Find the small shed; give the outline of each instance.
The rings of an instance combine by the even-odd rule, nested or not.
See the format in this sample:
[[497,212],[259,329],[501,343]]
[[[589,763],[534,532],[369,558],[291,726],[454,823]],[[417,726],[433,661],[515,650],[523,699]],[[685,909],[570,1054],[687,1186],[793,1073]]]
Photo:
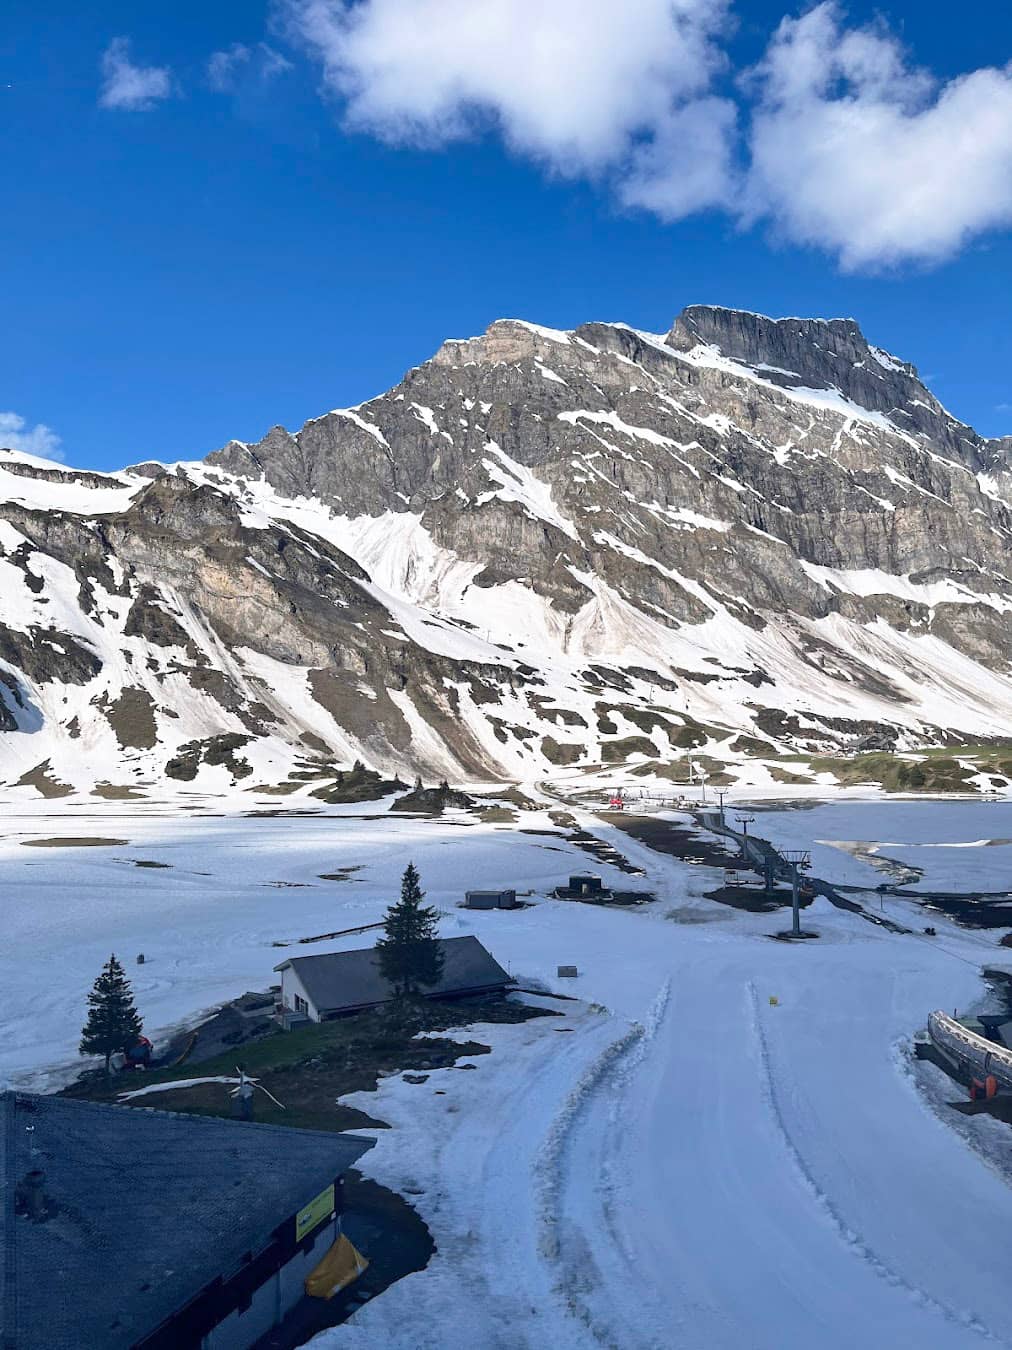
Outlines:
[[602,893],[604,888],[601,878],[594,874],[572,874],[569,879],[569,891],[577,895],[596,895]]
[[470,890],[465,893],[465,904],[468,909],[511,909],[517,906],[515,889],[503,890]]

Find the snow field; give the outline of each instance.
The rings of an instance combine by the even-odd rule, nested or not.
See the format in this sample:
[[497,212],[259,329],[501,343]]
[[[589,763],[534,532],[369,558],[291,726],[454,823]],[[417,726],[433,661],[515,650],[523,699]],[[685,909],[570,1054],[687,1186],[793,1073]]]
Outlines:
[[[101,807],[67,798],[42,815],[13,812],[0,852],[7,957],[0,987],[0,1023],[8,1030],[0,1054],[0,1077],[23,1085],[58,1080],[81,1067],[75,1053],[87,992],[111,950],[125,960],[146,1025],[156,1035],[247,989],[261,989],[277,981],[272,968],[286,956],[369,945],[369,934],[334,942],[280,947],[273,944],[376,922],[397,893],[406,862],[415,861],[431,901],[446,911],[445,932],[473,931],[481,916],[455,909],[469,885],[508,885],[545,892],[590,863],[615,884],[629,879],[598,865],[559,837],[529,836],[450,813],[440,821],[390,816],[387,800],[306,817],[185,816],[124,802]],[[126,840],[97,847],[33,847],[30,841],[58,837]],[[553,829],[545,812],[531,812],[523,822],[532,828]],[[511,952],[500,951],[495,917],[490,941],[494,954],[507,961]],[[345,881],[322,880],[344,867],[360,868]],[[548,972],[551,959],[539,961],[537,973]],[[155,868],[135,866],[138,861],[159,863]]]
[[[578,996],[579,1003],[537,999],[565,1015],[510,1026],[478,1025],[466,1034],[492,1047],[469,1072],[435,1069],[421,1085],[394,1076],[347,1100],[390,1124],[362,1164],[368,1175],[409,1195],[439,1247],[427,1270],[407,1277],[318,1341],[327,1350],[544,1350],[696,1348],[739,1350],[950,1348],[1012,1343],[1012,1309],[1005,1295],[1002,1254],[1012,1218],[1012,1190],[933,1110],[910,1074],[905,1047],[932,1007],[968,1007],[981,996],[979,966],[998,956],[994,938],[938,921],[938,940],[891,934],[817,900],[808,915],[821,940],[799,946],[769,941],[786,917],[735,912],[703,898],[721,874],[657,854],[590,818],[580,819],[646,871],[643,880],[619,876],[556,839],[446,816],[443,820],[368,819],[369,810],[304,818],[154,817],[123,805],[16,816],[0,852],[12,932],[0,995],[4,1073],[24,1082],[55,1080],[73,1056],[86,990],[113,945],[125,958],[149,1027],[166,1026],[246,987],[262,988],[286,953],[270,943],[370,922],[380,916],[409,857],[417,863],[430,898],[444,909],[443,934],[474,932],[523,984]],[[545,891],[567,873],[589,866],[610,881],[655,890],[659,902],[634,912],[549,901],[515,912],[469,912],[452,907],[468,884],[508,884]],[[130,846],[47,850],[22,847],[21,838],[63,835],[129,838]],[[365,944],[369,934],[295,949],[299,954]],[[324,883],[318,874],[359,866],[351,881]],[[556,980],[557,964],[576,963],[579,979]],[[132,867],[136,858],[172,863],[172,871]],[[546,829],[546,815],[527,813],[522,824]]]
[[[395,1125],[370,1154],[370,1169],[385,1184],[415,1186],[440,1250],[434,1262],[320,1340],[330,1349],[495,1347],[715,1347],[719,1350],[920,1346],[933,1350],[1012,1342],[1012,1317],[999,1275],[1002,1235],[1012,1217],[1012,1193],[932,1110],[913,1083],[905,1048],[931,1006],[968,1005],[981,994],[978,965],[994,955],[993,940],[940,923],[938,942],[889,934],[818,901],[810,916],[823,938],[802,948],[768,941],[785,918],[724,912],[710,923],[667,923],[666,907],[700,919],[714,908],[689,893],[684,867],[620,840],[666,899],[648,914],[544,906],[502,932],[519,966],[528,967],[561,924],[581,968],[580,991],[613,1011],[603,1029],[581,1014],[565,1037],[559,1074],[546,1074],[542,1057],[517,1058],[517,1029],[482,1028],[475,1033],[494,1047],[464,1083],[448,1069],[416,1087],[391,1078],[361,1102]],[[430,1166],[439,1194],[431,1209],[421,1169]],[[714,880],[697,867],[692,890]],[[441,1120],[435,1154],[428,1124]]]

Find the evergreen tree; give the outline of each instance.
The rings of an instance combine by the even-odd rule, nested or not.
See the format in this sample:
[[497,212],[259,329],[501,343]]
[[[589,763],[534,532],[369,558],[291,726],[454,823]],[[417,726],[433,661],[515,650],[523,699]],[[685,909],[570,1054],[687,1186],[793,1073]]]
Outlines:
[[407,1000],[417,997],[422,987],[434,987],[441,979],[444,957],[437,935],[438,913],[434,907],[423,905],[424,895],[420,888],[419,875],[413,864],[409,863],[403,875],[400,900],[391,906],[385,916],[384,935],[377,944],[382,975],[391,984],[396,1000]]
[[105,1059],[105,1069],[108,1074],[112,1054],[133,1045],[142,1032],[142,1022],[134,1004],[131,988],[122,966],[113,953],[96,980],[88,999],[88,1019],[83,1029],[79,1050],[82,1055],[102,1055]]

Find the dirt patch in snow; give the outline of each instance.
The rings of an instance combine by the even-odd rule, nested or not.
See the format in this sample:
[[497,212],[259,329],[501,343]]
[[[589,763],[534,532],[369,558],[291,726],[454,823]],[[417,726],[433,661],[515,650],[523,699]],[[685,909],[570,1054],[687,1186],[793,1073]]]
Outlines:
[[[637,876],[645,875],[644,870],[633,864],[610,843],[584,830],[578,828],[573,830],[566,837],[568,842],[592,856],[597,862],[609,865],[628,875]],[[602,818],[610,824],[617,824],[622,828],[621,821],[616,821],[614,814],[602,813]]]
[[684,825],[654,816],[644,816],[614,812],[604,817],[608,822],[647,846],[685,862],[723,868],[738,862],[737,853],[729,852],[722,843]]
[[704,893],[707,898],[743,911],[754,913],[765,913],[774,911],[784,904],[789,904],[791,900],[791,892],[778,893],[775,899],[757,886],[723,886]]
[[151,749],[157,744],[157,727],[154,715],[154,704],[149,692],[137,686],[125,686],[118,698],[106,705],[99,704],[115,734],[121,749]]
[[50,763],[48,759],[23,774],[15,786],[29,786],[35,788],[44,798],[51,799],[64,797],[70,795],[74,789],[52,776]]
[[107,782],[95,784],[91,795],[110,800],[145,800],[145,794],[137,789],[134,785],[122,784],[114,784]]
[[55,837],[41,839],[25,840],[21,841],[22,846],[42,848],[70,848],[93,847],[122,846],[126,845],[130,842],[126,839],[98,837]]

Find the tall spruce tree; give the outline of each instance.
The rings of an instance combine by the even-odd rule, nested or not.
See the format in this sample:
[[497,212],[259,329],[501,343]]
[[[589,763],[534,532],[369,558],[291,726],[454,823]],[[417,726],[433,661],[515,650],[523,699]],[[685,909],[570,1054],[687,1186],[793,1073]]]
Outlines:
[[435,986],[441,978],[444,956],[437,936],[438,912],[434,907],[423,905],[424,895],[420,888],[419,874],[413,864],[409,863],[402,877],[400,900],[389,907],[385,916],[384,935],[377,943],[382,974],[392,987],[395,999],[402,1001],[417,998],[422,988]]
[[102,1055],[105,1059],[105,1070],[109,1073],[111,1056],[135,1043],[142,1031],[142,1022],[134,1004],[131,988],[122,966],[113,953],[98,977],[88,997],[88,1018],[83,1030],[79,1050],[82,1055]]

